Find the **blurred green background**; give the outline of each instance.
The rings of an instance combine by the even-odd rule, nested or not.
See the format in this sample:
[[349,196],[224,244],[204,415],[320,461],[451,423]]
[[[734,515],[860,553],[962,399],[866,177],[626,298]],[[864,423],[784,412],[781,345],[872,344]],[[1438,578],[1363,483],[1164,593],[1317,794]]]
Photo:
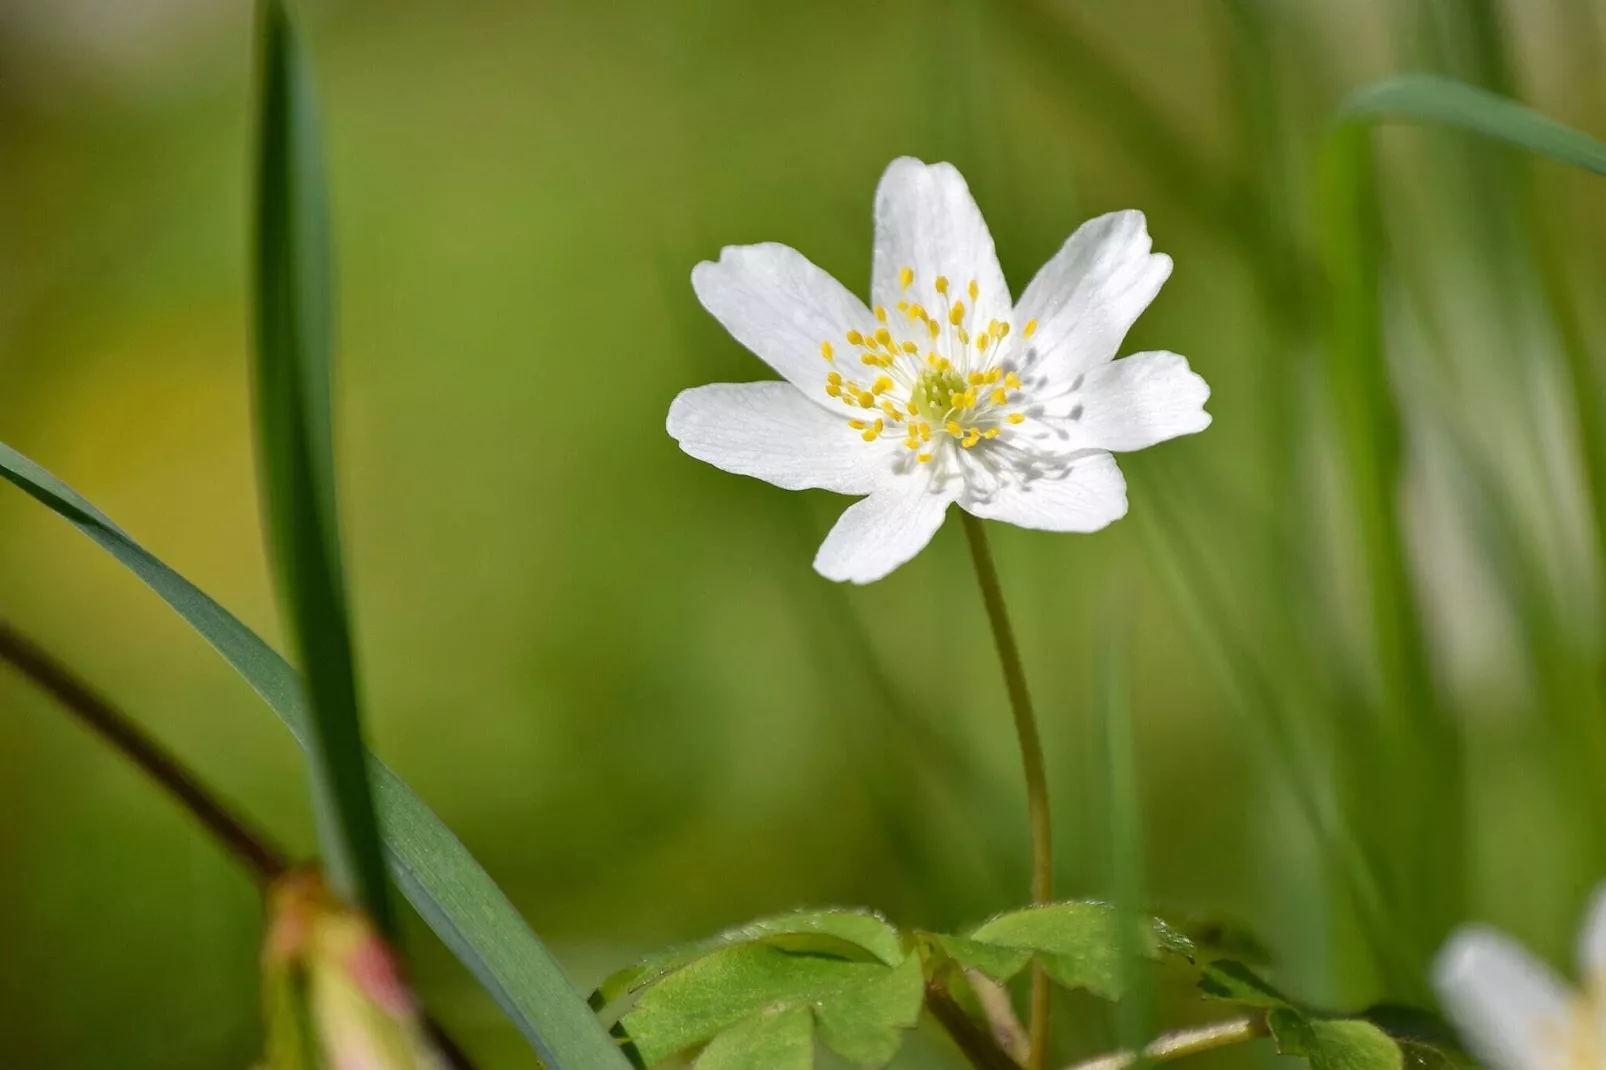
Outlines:
[[[1016,293],[1084,217],[1137,206],[1177,270],[1124,348],[1182,351],[1214,387],[1208,433],[1125,459],[1133,515],[1093,537],[993,532],[1049,750],[1064,895],[1110,894],[1093,706],[1095,666],[1112,630],[1129,633],[1149,891],[1158,910],[1247,923],[1300,994],[1342,1005],[1421,996],[1421,967],[1453,923],[1494,920],[1565,963],[1580,903],[1605,868],[1598,543],[1565,358],[1606,342],[1601,290],[1606,221],[1599,181],[1449,134],[1390,129],[1378,137],[1383,324],[1395,428],[1368,426],[1332,404],[1330,351],[1348,328],[1322,265],[1320,160],[1334,109],[1351,89],[1397,70],[1439,71],[1506,93],[1584,130],[1606,131],[1605,7],[1584,1],[995,0],[382,3],[303,4],[326,113],[339,269],[339,468],[372,743],[459,834],[585,987],[640,952],[797,904],[869,904],[908,926],[957,927],[1026,900],[1028,849],[1016,745],[981,606],[955,523],[912,563],[869,589],[838,589],[810,571],[812,552],[845,501],[730,477],[681,455],[662,429],[669,400],[684,386],[769,376],[695,304],[688,271],[727,243],[786,241],[863,293],[868,283],[871,193],[885,163],[904,153],[958,164],[988,217]],[[245,290],[251,65],[249,5],[173,0],[13,0],[0,6],[0,437],[50,468],[265,636],[279,636],[262,550],[250,441]],[[0,666],[0,1022],[7,1066],[245,1067],[258,1051],[255,892],[181,813],[14,673]],[[0,614],[75,666],[275,835],[305,854],[313,843],[298,755],[279,723],[185,624],[108,557],[32,500],[0,491]],[[1405,551],[1401,619],[1421,624],[1421,656],[1379,619],[1346,442],[1400,431],[1399,479],[1380,495]],[[423,997],[486,1068],[535,1063],[490,1001],[419,925],[412,949]],[[1111,1026],[1092,1004],[1067,1004],[1058,1036],[1067,1057],[1108,1046]],[[1370,934],[1354,886],[1367,872],[1391,930]],[[954,1065],[940,1041],[924,1039],[897,1065]]]

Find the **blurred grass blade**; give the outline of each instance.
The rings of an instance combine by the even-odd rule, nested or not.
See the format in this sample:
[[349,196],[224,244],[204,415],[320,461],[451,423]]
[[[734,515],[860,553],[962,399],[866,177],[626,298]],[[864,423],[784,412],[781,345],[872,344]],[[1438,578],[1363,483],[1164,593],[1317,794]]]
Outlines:
[[307,738],[308,766],[325,866],[331,887],[349,903],[362,907],[389,940],[397,938],[363,743],[342,563],[333,471],[330,354],[332,339],[327,199],[313,94],[293,25],[281,0],[262,0],[259,11],[259,93],[255,265],[256,389],[258,452],[270,549],[293,643],[306,680],[310,710]]
[[[1123,1050],[1138,1053],[1139,1064],[1145,1061],[1141,1055],[1152,1034],[1154,1003],[1150,972],[1146,967],[1146,945],[1144,925],[1147,909],[1143,869],[1141,820],[1131,708],[1128,696],[1128,633],[1118,611],[1098,668],[1099,688],[1097,703],[1105,762],[1105,808],[1109,818],[1108,833],[1112,899],[1116,912],[1124,996],[1116,1006],[1118,1040]],[[1126,602],[1111,600],[1115,606]]]
[[1606,144],[1509,99],[1451,79],[1428,75],[1403,75],[1368,86],[1350,96],[1339,111],[1341,119],[1410,120],[1459,128],[1597,173],[1606,174]]
[[[551,1070],[625,1070],[629,1066],[556,961],[466,849],[415,794],[381,762],[370,757],[370,771],[391,874],[423,918],[491,994]],[[0,443],[0,475],[59,514],[131,570],[194,627],[272,708],[304,748],[308,745],[309,717],[297,678],[288,663],[230,613],[135,542],[89,502],[29,459]]]

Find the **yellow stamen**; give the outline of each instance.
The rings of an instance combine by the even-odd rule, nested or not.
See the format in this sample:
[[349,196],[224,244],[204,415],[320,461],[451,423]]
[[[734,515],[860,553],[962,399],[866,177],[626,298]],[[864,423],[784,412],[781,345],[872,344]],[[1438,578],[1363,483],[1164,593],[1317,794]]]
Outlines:
[[983,434],[983,437],[987,439],[992,439],[997,437],[1001,431],[996,427],[987,429]]
[[858,330],[849,330],[845,336],[849,344],[856,346],[860,345],[865,341],[863,336]]
[[1024,336],[1029,338],[1035,333],[1037,326],[1037,319],[1030,319],[1027,323],[1024,329]]
[[922,453],[917,455],[917,462],[924,464],[932,463],[933,458],[932,454],[928,453]]
[[1011,424],[1017,425],[1021,423],[1025,420],[1025,416],[1020,413],[1012,413],[1007,416],[1007,421]]
[[856,430],[863,430],[869,426],[867,422],[859,419],[853,419],[849,421],[849,426]]
[[886,323],[887,319],[887,314],[885,309],[883,306],[877,305],[874,309],[874,314],[877,320],[882,323]]
[[960,325],[964,318],[964,313],[965,307],[963,302],[956,302],[950,311],[949,318],[950,323],[956,326]]
[[1018,377],[1015,372],[1011,371],[1005,375],[1004,380],[1006,386],[1011,389],[1018,390],[1022,389],[1021,381]]
[[973,385],[978,385],[983,384],[986,380],[985,375],[980,372],[971,372],[967,378],[969,383]]
[[893,380],[889,376],[883,375],[877,378],[872,385],[871,392],[878,395],[883,393],[892,388],[894,384]]
[[948,279],[944,276],[939,276],[935,281],[935,290],[940,295],[946,295],[948,291]]
[[945,428],[950,435],[957,437],[963,433],[962,429],[959,424],[955,421],[950,420],[945,424]]
[[900,288],[907,289],[911,284],[915,275],[912,268],[906,266],[900,269],[899,276]]
[[993,391],[991,397],[993,403],[999,405],[1006,404],[1008,399],[1006,390],[1000,388]]
[[968,292],[973,302],[977,300],[978,296],[978,286],[977,281],[973,279],[968,283]]
[[833,348],[828,341],[822,341],[821,346],[821,353],[824,360],[831,361],[833,358]]

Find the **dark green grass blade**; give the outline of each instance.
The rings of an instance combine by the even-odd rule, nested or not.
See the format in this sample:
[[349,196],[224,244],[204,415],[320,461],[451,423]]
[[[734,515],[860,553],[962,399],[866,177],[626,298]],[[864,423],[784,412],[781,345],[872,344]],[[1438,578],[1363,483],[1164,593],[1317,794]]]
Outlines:
[[[464,847],[417,796],[381,762],[370,757],[370,768],[388,863],[399,887],[425,920],[490,993],[552,1070],[625,1070],[629,1066],[545,946]],[[307,744],[310,719],[297,677],[286,661],[230,613],[127,536],[89,502],[26,457],[0,443],[0,475],[59,514],[135,573],[198,631],[272,708],[304,748]]]
[[294,29],[280,0],[264,0],[259,10],[258,158],[255,225],[255,387],[259,462],[270,551],[294,649],[306,679],[310,710],[306,736],[309,772],[325,865],[332,886],[347,900],[363,907],[390,939],[397,935],[367,770],[341,556],[333,468],[330,390],[331,308],[327,202],[314,97]]
[[1511,100],[1461,82],[1429,75],[1402,75],[1364,88],[1351,95],[1340,110],[1340,118],[1408,121],[1454,127],[1500,141],[1552,159],[1606,175],[1606,144]]

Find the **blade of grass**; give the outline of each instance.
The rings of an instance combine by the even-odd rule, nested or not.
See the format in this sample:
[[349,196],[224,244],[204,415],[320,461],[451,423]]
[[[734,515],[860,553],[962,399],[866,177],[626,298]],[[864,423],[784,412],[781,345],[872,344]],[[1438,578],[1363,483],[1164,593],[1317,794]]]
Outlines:
[[315,101],[294,26],[281,0],[263,0],[258,9],[259,93],[255,263],[256,387],[258,454],[269,546],[293,646],[306,680],[309,702],[308,767],[325,867],[331,887],[347,901],[362,907],[391,942],[399,935],[390,897],[363,741],[341,552],[333,466],[330,353],[332,346],[328,211]]
[[[411,790],[378,759],[370,757],[370,770],[390,873],[421,916],[494,998],[551,1070],[627,1070],[628,1064],[549,951],[461,843]],[[310,717],[297,677],[288,663],[234,616],[138,544],[84,498],[29,459],[0,442],[0,475],[63,517],[139,577],[201,634],[269,705],[305,749]]]
[[[1118,609],[1112,616],[1114,623],[1098,668],[1099,694],[1096,700],[1105,759],[1105,808],[1109,818],[1108,833],[1112,899],[1117,914],[1124,996],[1115,1007],[1118,1044],[1127,1051],[1142,1053],[1153,1031],[1154,996],[1146,963],[1143,920],[1147,910],[1142,853],[1142,830],[1131,709],[1127,691],[1129,672],[1127,627]],[[1127,600],[1111,600],[1113,606],[1125,605]]]
[[1389,980],[1401,994],[1420,984],[1423,967],[1451,924],[1460,919],[1465,845],[1460,728],[1442,705],[1433,678],[1420,605],[1405,544],[1400,495],[1405,469],[1405,425],[1393,391],[1384,346],[1381,295],[1382,238],[1370,137],[1366,129],[1347,124],[1332,132],[1321,162],[1321,248],[1327,271],[1330,317],[1327,380],[1341,446],[1342,475],[1351,506],[1380,693],[1375,739],[1367,754],[1351,755],[1354,782],[1351,807],[1368,822],[1368,838],[1388,846],[1389,870],[1383,875],[1412,940],[1409,952],[1418,968]]

